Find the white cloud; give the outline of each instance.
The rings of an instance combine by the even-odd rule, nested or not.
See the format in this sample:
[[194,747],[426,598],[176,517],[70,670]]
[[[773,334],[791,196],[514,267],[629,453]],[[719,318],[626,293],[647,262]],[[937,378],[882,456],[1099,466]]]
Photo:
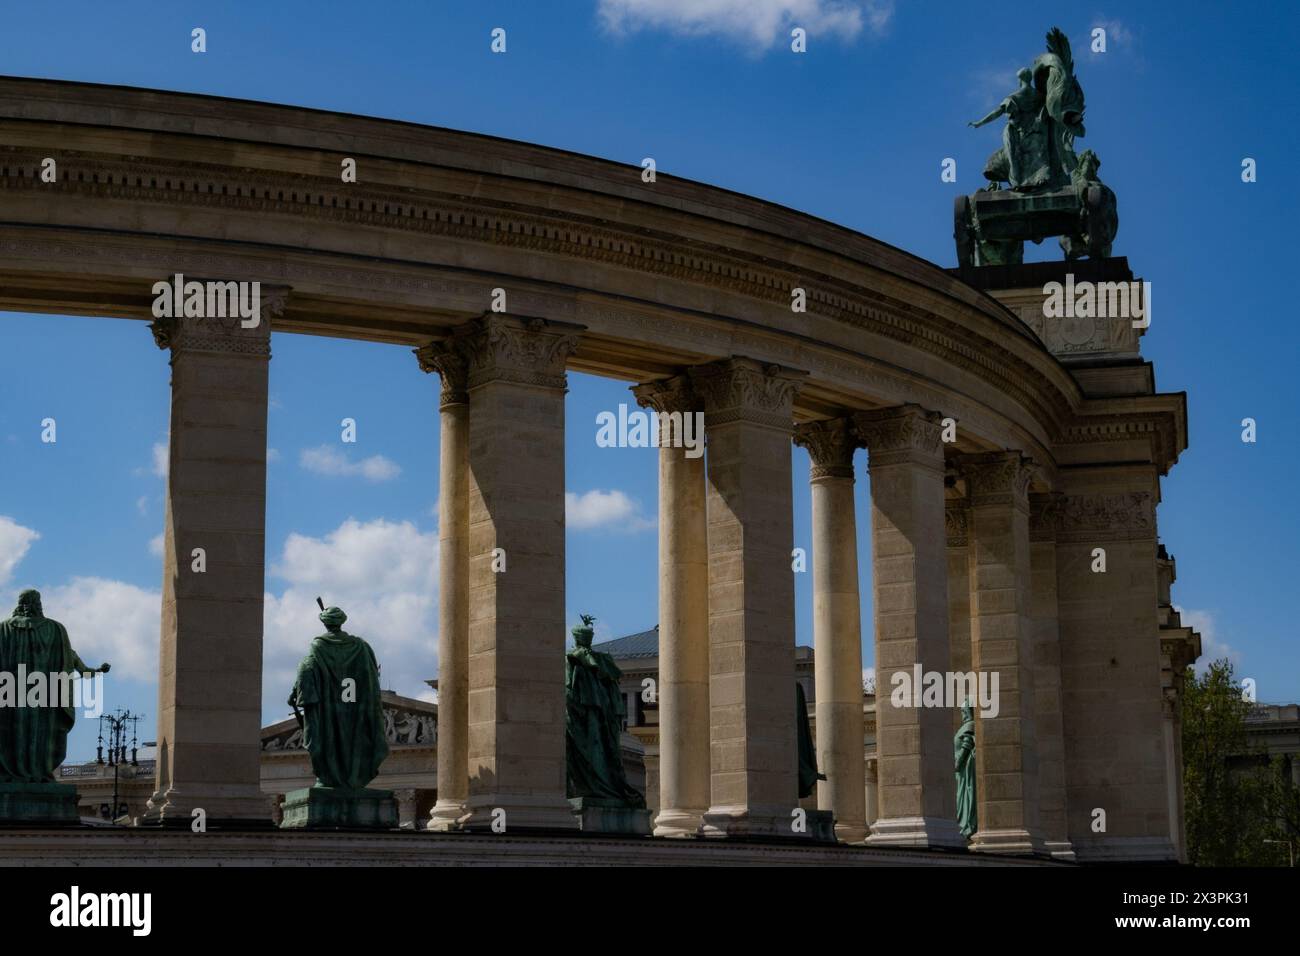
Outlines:
[[280,461],[282,456],[278,449],[269,447],[266,454],[266,459],[268,463]]
[[379,519],[363,523],[350,518],[324,537],[289,534],[279,560],[270,567],[271,574],[289,583],[281,594],[265,594],[264,704],[277,714],[292,687],[296,666],[309,647],[312,638],[323,632],[315,597],[342,608],[350,617],[345,629],[368,640],[382,665],[382,686],[416,698],[430,690],[423,682],[437,673],[437,583],[438,541],[436,532],[421,533],[412,523]]
[[869,689],[873,694],[875,691],[876,672],[874,667],[864,667],[862,670],[862,680],[864,689]]
[[656,522],[641,515],[639,504],[623,492],[617,490],[605,491],[595,489],[581,494],[565,492],[566,526],[573,529],[584,530],[610,526],[623,531],[639,531],[656,527]]
[[312,449],[301,450],[299,462],[301,468],[319,474],[334,477],[360,477],[372,482],[381,482],[394,479],[400,475],[401,469],[396,463],[381,455],[376,455],[354,462],[339,450],[328,445],[322,445]]
[[156,477],[164,478],[168,475],[169,461],[169,444],[165,443],[155,443],[152,448],[152,472]]
[[140,496],[136,501],[136,507],[139,514],[146,515],[148,511],[148,496]]
[[881,33],[888,27],[894,12],[894,0],[599,0],[598,15],[605,28],[616,35],[643,29],[661,29],[687,36],[711,35],[738,38],[759,49],[767,49],[780,40],[788,41],[791,28],[803,27],[814,41],[819,35],[848,40],[858,36],[865,24],[873,33]]
[[40,538],[39,532],[25,527],[8,517],[0,515],[0,586],[7,584],[12,576],[13,571],[26,555],[32,543]]
[[1220,659],[1227,658],[1237,669],[1241,666],[1242,654],[1219,636],[1217,622],[1212,612],[1204,610],[1186,609],[1175,606],[1183,625],[1194,629],[1200,633],[1202,642],[1202,654],[1195,666],[1198,674],[1203,674],[1208,668],[1209,664]]
[[154,684],[157,677],[161,606],[161,593],[121,582],[94,577],[73,577],[70,583],[42,590],[42,603],[46,614],[66,626],[73,647],[87,664],[93,667],[107,660],[113,668],[106,680],[123,677]]
[[[1105,54],[1092,52],[1092,29],[1099,27],[1105,29],[1107,52],[1113,47],[1124,48],[1129,48],[1133,46],[1135,37],[1131,29],[1122,21],[1112,18],[1100,17],[1094,22],[1093,27],[1089,29],[1086,39],[1086,47],[1094,59]],[[1075,52],[1076,57],[1080,54]]]
[[162,559],[164,550],[164,533],[159,533],[149,541],[148,547],[151,554]]

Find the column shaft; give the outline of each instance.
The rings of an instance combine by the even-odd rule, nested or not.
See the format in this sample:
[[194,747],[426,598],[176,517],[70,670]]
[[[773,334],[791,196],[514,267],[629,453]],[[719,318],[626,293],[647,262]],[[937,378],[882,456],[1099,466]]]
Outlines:
[[144,817],[149,823],[190,827],[195,809],[204,811],[207,826],[270,824],[270,807],[260,788],[265,524],[266,441],[270,328],[269,317],[253,328],[243,328],[238,319],[196,318],[160,319],[152,325],[158,346],[171,349],[171,414],[165,526],[156,787]]
[[467,387],[467,363],[461,341],[455,338],[416,350],[423,370],[439,372],[442,382],[440,409],[439,541],[439,652],[438,685],[437,798],[426,827],[432,831],[458,828],[468,795],[469,548],[469,411]]
[[699,442],[697,452],[685,447],[684,436],[697,407],[688,376],[682,375],[634,388],[638,402],[660,414],[659,491],[659,807],[654,830],[656,836],[685,837],[697,835],[710,800],[708,556],[703,433],[691,426],[690,434]]
[[979,829],[970,841],[972,850],[1005,853],[1044,853],[1039,821],[1039,772],[1035,729],[1034,654],[1031,615],[1031,568],[1028,503],[1029,466],[1017,452],[969,456],[962,460],[970,496],[970,562],[972,663],[978,674],[998,675],[997,716],[976,709],[976,780]]
[[856,441],[846,418],[798,426],[794,441],[808,448],[811,460],[810,480],[812,501],[816,739],[818,768],[828,778],[818,783],[818,809],[833,811],[837,839],[846,843],[862,843],[866,837],[866,822],[861,634],[853,466]]
[[576,327],[490,314],[465,341],[470,354],[469,517],[469,787],[466,829],[573,828],[577,824],[566,800],[564,659],[565,637],[565,519],[564,422],[565,360],[576,345]]
[[791,456],[792,407],[797,374],[741,357],[690,370],[693,384],[704,405],[708,430],[708,521],[711,759],[711,806],[704,820],[705,835],[792,835],[792,813],[798,807],[794,656],[794,594],[791,550],[793,543]]
[[915,686],[917,672],[947,672],[949,665],[947,570],[943,449],[936,415],[911,405],[856,414],[855,428],[868,449],[871,490],[877,704],[878,816],[868,842],[874,845],[964,846],[956,824],[951,709],[921,705],[921,688]]

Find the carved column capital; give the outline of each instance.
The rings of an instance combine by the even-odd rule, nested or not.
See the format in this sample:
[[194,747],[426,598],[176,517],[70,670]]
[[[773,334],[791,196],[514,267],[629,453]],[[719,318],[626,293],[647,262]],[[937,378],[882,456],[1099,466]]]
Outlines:
[[735,358],[693,367],[688,370],[692,385],[704,408],[707,423],[710,427],[740,421],[777,428],[789,432],[793,426],[793,399],[807,373],[772,364],[764,364],[745,357]]
[[673,376],[636,385],[630,388],[638,405],[662,414],[695,411],[701,407],[692,385],[689,373],[684,372]]
[[547,321],[539,318],[523,318],[501,314],[489,314],[475,321],[464,334],[463,345],[468,362],[468,390],[491,381],[558,389],[566,388],[565,371],[568,357],[577,349],[581,326]]
[[440,409],[468,403],[469,361],[463,338],[454,336],[448,339],[433,342],[413,350],[421,370],[427,373],[436,373],[440,375],[442,385],[440,401]]
[[1055,540],[1060,519],[1063,495],[1057,493],[1029,494],[1030,521],[1029,526],[1030,541],[1050,542]]
[[953,548],[967,547],[969,540],[969,504],[964,498],[947,499],[945,506],[945,523],[947,547]]
[[[256,284],[257,324],[246,328],[243,317],[219,315],[157,317],[149,326],[157,348],[172,351],[173,356],[182,351],[240,354],[269,357],[271,328],[274,320],[284,313],[291,290],[289,286]],[[183,297],[178,293],[172,302],[172,308],[179,313],[184,307]],[[205,297],[202,305],[208,309],[217,303]],[[225,310],[229,300],[222,298],[220,310]]]
[[847,417],[832,419],[795,425],[793,440],[795,444],[807,448],[811,460],[810,481],[815,482],[830,478],[854,478],[853,457],[858,441]]
[[855,412],[852,417],[853,429],[859,441],[868,449],[868,468],[908,462],[943,469],[943,462],[940,417],[939,413],[925,410],[913,403],[900,406]]
[[1010,505],[1028,513],[1029,509],[1028,490],[1034,471],[1032,462],[1016,451],[963,455],[958,460],[958,464],[967,482],[968,497],[972,508],[993,504]]

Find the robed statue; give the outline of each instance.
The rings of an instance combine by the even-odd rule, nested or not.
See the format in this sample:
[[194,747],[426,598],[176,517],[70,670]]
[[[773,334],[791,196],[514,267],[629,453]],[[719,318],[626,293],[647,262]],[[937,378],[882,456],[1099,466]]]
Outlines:
[[811,796],[815,790],[817,781],[827,779],[826,775],[819,772],[817,767],[815,747],[811,729],[806,698],[802,685],[796,682],[796,719],[798,770],[798,794],[801,799]]
[[962,722],[954,738],[956,788],[957,792],[957,820],[960,832],[968,839],[978,830],[976,793],[975,758],[975,721],[972,707],[968,699],[961,708]]
[[303,741],[317,779],[315,786],[354,791],[363,790],[376,776],[389,751],[384,722],[376,656],[367,641],[341,630],[348,617],[339,607],[329,607],[318,615],[327,632],[316,637],[300,664],[289,703],[303,728]]
[[[8,700],[0,694],[0,784],[49,784],[66,756],[67,736],[75,721],[74,701],[67,695],[73,678],[88,677],[95,672],[106,673],[111,669],[107,662],[94,669],[85,664],[71,645],[66,628],[58,622],[44,616],[40,594],[35,590],[25,590],[20,594],[13,615],[0,623],[0,675],[8,676],[13,693],[24,695],[24,701]],[[47,693],[38,706],[30,706],[29,687],[16,682],[19,674],[43,676]]]
[[566,653],[566,789],[568,798],[581,798],[586,806],[599,806],[645,808],[645,798],[627,780],[622,761],[620,738],[626,717],[626,707],[619,683],[621,672],[611,656],[592,649],[594,617],[581,615],[582,625],[571,629],[576,645]]

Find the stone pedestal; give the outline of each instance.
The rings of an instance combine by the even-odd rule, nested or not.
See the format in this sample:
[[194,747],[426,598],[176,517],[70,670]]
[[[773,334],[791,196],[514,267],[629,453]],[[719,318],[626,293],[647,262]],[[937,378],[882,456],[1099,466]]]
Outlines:
[[62,825],[75,825],[79,822],[78,795],[75,786],[53,782],[41,783],[0,783],[0,827],[37,825],[41,826]]
[[794,720],[794,586],[791,559],[793,540],[791,445],[793,399],[801,374],[741,357],[690,369],[692,384],[705,409],[707,437],[711,755],[711,805],[702,827],[705,836],[791,836],[792,811],[798,806],[796,731]]
[[688,837],[696,836],[710,801],[708,560],[704,455],[688,458],[677,425],[699,408],[687,375],[673,377],[634,388],[638,403],[660,413],[659,490],[659,657],[658,689],[660,757],[659,762],[659,811],[655,819],[655,836]]
[[208,826],[271,826],[267,803],[260,787],[265,529],[266,445],[270,318],[276,300],[263,289],[262,318],[256,327],[244,328],[239,319],[199,318],[158,319],[152,326],[157,345],[171,350],[171,401],[162,594],[156,787],[144,817],[145,824],[190,826],[195,811],[202,810]]
[[911,682],[916,664],[924,671],[946,671],[949,667],[946,533],[943,449],[937,415],[912,405],[855,414],[855,430],[867,448],[872,504],[872,552],[874,564],[878,810],[868,841],[872,846],[959,847],[966,845],[954,821],[956,812],[951,711],[944,708],[893,704],[894,676],[903,672]]
[[598,801],[594,802],[587,798],[570,798],[568,802],[581,830],[587,832],[609,834],[621,834],[649,836],[652,831],[650,810],[644,808],[636,808],[623,805],[604,805]]
[[393,791],[376,789],[349,790],[315,786],[289,792],[284,799],[280,829],[393,829],[399,826],[398,808]]

